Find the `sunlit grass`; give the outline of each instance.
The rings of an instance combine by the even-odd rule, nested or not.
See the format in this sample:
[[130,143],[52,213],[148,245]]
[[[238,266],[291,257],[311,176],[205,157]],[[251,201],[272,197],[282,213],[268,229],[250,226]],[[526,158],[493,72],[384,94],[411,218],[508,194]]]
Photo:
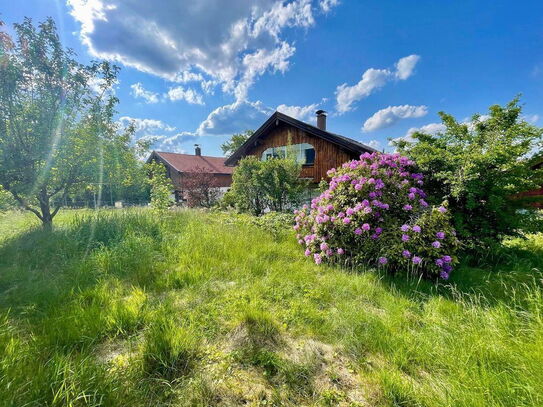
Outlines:
[[245,221],[203,212],[185,211],[161,215],[145,210],[60,212],[54,233],[47,235],[29,215],[11,212],[0,217],[0,405],[107,405],[130,406],[183,405],[262,405],[535,406],[543,404],[543,304],[542,291],[543,239],[539,234],[526,240],[509,240],[503,249],[480,260],[478,267],[461,266],[447,285],[325,266],[317,267],[304,257],[289,232],[272,234]]

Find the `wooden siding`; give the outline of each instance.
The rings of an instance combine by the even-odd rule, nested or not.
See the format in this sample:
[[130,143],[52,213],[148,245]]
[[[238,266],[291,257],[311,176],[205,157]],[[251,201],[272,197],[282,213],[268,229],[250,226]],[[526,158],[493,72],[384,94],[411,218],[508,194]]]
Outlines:
[[315,148],[315,160],[314,165],[303,166],[300,177],[312,179],[315,184],[328,177],[326,173],[329,169],[340,166],[343,163],[357,157],[355,154],[345,151],[338,146],[320,138],[314,136],[294,127],[284,124],[280,124],[279,126],[270,131],[268,135],[259,141],[248,151],[248,155],[253,155],[261,158],[262,154],[267,148],[284,146],[289,144],[294,144],[309,143]]

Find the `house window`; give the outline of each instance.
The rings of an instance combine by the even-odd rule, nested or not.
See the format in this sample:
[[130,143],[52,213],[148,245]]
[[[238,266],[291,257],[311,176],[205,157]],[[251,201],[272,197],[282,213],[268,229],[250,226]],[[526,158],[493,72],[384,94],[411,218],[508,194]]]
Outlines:
[[265,150],[262,154],[261,160],[264,161],[274,158],[285,158],[288,154],[292,154],[297,161],[303,165],[313,165],[315,161],[315,151],[314,147],[310,144],[306,143],[301,143],[288,146],[272,147]]

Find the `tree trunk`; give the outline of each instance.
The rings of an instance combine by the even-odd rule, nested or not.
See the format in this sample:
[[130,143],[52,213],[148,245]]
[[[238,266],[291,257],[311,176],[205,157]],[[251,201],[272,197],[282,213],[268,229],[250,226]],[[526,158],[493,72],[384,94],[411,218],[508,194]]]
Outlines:
[[42,225],[45,230],[52,231],[52,226],[53,214],[51,213],[50,200],[46,190],[42,189],[40,192],[39,197]]

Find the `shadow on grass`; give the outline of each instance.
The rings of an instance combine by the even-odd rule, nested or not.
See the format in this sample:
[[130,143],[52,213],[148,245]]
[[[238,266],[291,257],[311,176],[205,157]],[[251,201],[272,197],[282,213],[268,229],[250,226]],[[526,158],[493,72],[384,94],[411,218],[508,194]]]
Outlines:
[[[42,308],[66,301],[70,294],[92,286],[105,277],[112,276],[133,285],[146,285],[152,277],[150,272],[159,261],[164,240],[164,227],[151,211],[132,211],[123,213],[106,212],[80,216],[76,215],[65,224],[48,233],[37,226],[3,242],[0,249],[0,307],[11,308],[11,315],[21,312],[28,314],[39,313]],[[186,223],[186,217],[177,216],[168,220],[168,227],[175,231],[181,231]]]

